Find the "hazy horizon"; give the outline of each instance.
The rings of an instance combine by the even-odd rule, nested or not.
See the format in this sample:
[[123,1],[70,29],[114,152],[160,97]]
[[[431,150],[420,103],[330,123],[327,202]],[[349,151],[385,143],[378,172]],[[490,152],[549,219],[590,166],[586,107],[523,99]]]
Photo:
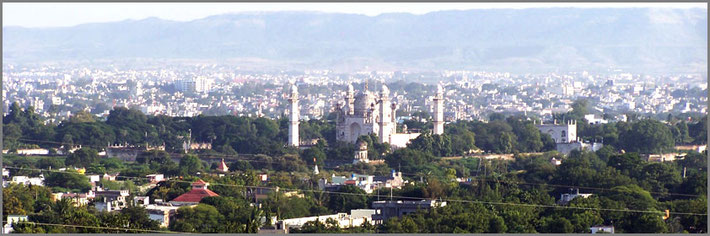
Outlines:
[[142,20],[148,18],[157,18],[165,20],[185,22],[225,14],[293,12],[341,13],[363,15],[372,17],[384,14],[400,13],[418,15],[442,11],[484,9],[520,9],[543,8],[590,8],[603,9],[636,8],[689,9],[694,8],[707,9],[707,5],[703,3],[3,3],[3,27],[47,28],[60,27],[70,27],[84,24],[117,22],[129,20]]

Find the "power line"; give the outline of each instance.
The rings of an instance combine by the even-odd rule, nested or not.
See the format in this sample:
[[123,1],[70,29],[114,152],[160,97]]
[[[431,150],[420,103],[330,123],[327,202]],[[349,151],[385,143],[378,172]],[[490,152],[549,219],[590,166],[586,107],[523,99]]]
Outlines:
[[[572,188],[587,189],[605,191],[610,191],[614,192],[620,190],[610,189],[612,188],[589,187],[566,185],[551,184],[543,183],[535,183],[519,182],[504,180],[487,179],[479,178],[473,178],[470,180],[483,180],[487,182],[496,182],[513,184],[522,185],[537,185],[546,186],[559,187]],[[692,194],[676,193],[667,193],[661,192],[647,191],[651,194],[660,195],[672,195],[679,196],[698,197],[703,195]]]
[[[233,161],[245,161],[259,163],[282,164],[282,163],[263,161],[250,159],[239,159],[241,155],[225,154],[215,153],[203,154],[195,153],[199,156],[216,157],[234,157]],[[40,142],[58,144],[62,144],[75,145],[75,144],[60,142],[44,140],[39,140],[23,139],[21,138],[17,140],[20,140],[34,142]],[[83,147],[90,147],[100,149],[108,148],[108,146],[91,145],[77,144]],[[183,155],[187,153],[169,152],[164,150],[160,150],[166,153],[171,155]],[[249,154],[255,156],[260,154]],[[150,151],[149,149],[145,151]]]
[[[454,199],[440,199],[444,201],[481,204],[498,205],[525,206],[526,207],[551,208],[560,208],[582,210],[612,211],[621,212],[650,213],[664,213],[660,211],[648,211],[628,209],[595,208],[554,205],[527,204],[519,203],[493,202],[472,200]],[[216,185],[236,187],[255,188],[278,190],[298,191],[322,193],[332,194],[349,195],[353,196],[390,197],[386,195],[378,195],[355,193],[338,192],[322,190],[296,189],[276,187],[255,186],[247,185],[241,185],[217,183],[209,183],[212,185]],[[703,216],[708,214],[685,212],[670,212],[671,214],[680,215],[699,215]],[[391,196],[404,199],[429,200],[428,198],[401,196]],[[164,181],[169,181],[187,183],[192,183],[191,181],[168,179]],[[141,177],[119,176],[122,177],[141,179],[149,179],[146,177]],[[67,172],[63,172],[69,174],[79,174],[81,173]],[[5,167],[8,168],[18,168],[16,167]],[[37,170],[45,170],[43,169],[34,169]],[[49,171],[55,171],[57,170],[46,170]],[[62,171],[56,171],[61,173]]]
[[[569,185],[564,185],[544,183],[537,183],[521,182],[506,180],[499,180],[487,178],[473,178],[470,180],[483,180],[487,182],[494,182],[514,184],[523,185],[530,185],[547,186],[565,188],[573,188],[594,190],[605,191],[619,191],[610,188],[592,187],[579,186]],[[670,195],[675,196],[698,197],[703,195],[694,194],[676,193],[667,192],[647,191],[651,194],[656,195]],[[286,163],[265,161],[249,159],[236,159],[236,161],[244,161],[254,163],[272,164],[282,165],[280,166],[286,165]],[[240,155],[220,154],[202,154],[202,156],[232,157],[240,158]],[[59,142],[51,141],[35,140],[25,139],[18,139],[21,140],[52,143],[61,144],[70,144],[68,143]],[[402,172],[403,175],[412,176],[423,176],[423,173],[408,173]],[[167,152],[166,150],[165,152],[172,155],[181,155],[184,153]],[[106,148],[105,146],[85,145],[91,147]]]
[[[13,223],[20,224],[30,224],[37,225],[56,226],[67,227],[80,228],[103,229],[113,230],[126,231],[148,232],[157,233],[185,233],[183,232],[170,231],[154,230],[139,229],[123,228],[109,227],[97,226],[76,225],[62,224],[46,223],[34,222],[26,221],[22,221],[20,222],[15,222]],[[8,221],[3,221],[3,223],[8,223]]]

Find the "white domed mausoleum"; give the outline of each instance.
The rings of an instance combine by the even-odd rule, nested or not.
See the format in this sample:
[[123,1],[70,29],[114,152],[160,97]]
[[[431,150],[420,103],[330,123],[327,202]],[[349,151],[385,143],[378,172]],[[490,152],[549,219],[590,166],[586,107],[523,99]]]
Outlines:
[[[420,135],[420,133],[396,133],[396,111],[397,105],[394,103],[390,103],[389,90],[386,85],[382,85],[381,91],[377,94],[369,91],[366,84],[364,89],[356,95],[352,85],[348,85],[348,88],[344,105],[338,103],[336,111],[338,115],[336,125],[336,140],[355,144],[360,136],[367,135],[374,133],[378,136],[380,142],[386,142],[396,148],[406,147],[410,140],[414,139]],[[434,114],[434,123],[442,125],[441,129],[435,129],[435,133],[439,134],[443,133],[443,117]],[[443,114],[443,102],[439,102],[435,102],[435,112]],[[440,85],[437,90],[437,97],[441,101],[443,100],[443,89]]]

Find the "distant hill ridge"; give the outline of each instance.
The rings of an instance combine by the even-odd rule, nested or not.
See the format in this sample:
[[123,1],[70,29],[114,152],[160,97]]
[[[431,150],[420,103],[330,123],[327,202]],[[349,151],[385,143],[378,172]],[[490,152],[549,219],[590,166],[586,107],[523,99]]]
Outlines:
[[3,27],[3,58],[7,63],[64,60],[139,58],[182,58],[215,60],[241,58],[260,58],[272,64],[295,67],[352,70],[365,68],[376,69],[427,70],[462,69],[521,72],[580,70],[603,71],[612,67],[634,72],[707,72],[707,9],[670,9],[636,8],[620,9],[542,8],[537,9],[486,9],[459,11],[442,11],[419,15],[402,13],[384,14],[373,17],[353,14],[306,12],[245,13],[218,15],[186,22],[171,21],[153,18],[105,23],[84,24],[71,27],[41,28]]

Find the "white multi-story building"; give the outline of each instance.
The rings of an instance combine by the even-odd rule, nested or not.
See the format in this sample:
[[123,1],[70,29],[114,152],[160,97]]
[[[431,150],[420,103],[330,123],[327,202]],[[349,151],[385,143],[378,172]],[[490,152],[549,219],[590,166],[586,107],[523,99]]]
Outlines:
[[313,216],[288,219],[285,219],[279,222],[285,228],[299,228],[308,222],[317,221],[324,223],[329,219],[333,219],[337,223],[339,227],[344,228],[357,227],[361,225],[365,222],[372,222],[372,216],[375,215],[377,211],[373,209],[352,209],[350,214],[346,213],[340,213],[329,215]]
[[213,84],[213,80],[201,76],[194,78],[177,80],[175,83],[175,87],[178,91],[187,92],[198,92],[196,93],[209,92],[211,89]]

